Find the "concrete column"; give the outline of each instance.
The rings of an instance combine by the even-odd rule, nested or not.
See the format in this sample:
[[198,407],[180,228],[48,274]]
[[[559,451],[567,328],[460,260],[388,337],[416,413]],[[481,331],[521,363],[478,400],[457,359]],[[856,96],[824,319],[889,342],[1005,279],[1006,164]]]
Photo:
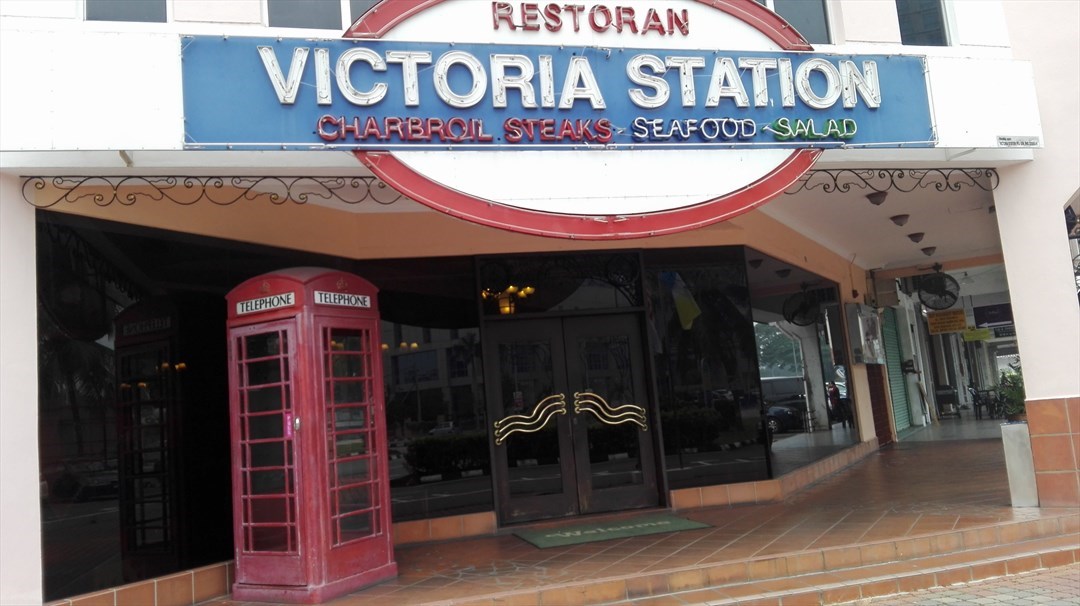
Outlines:
[[1063,215],[1063,206],[1068,196],[1056,198],[1061,204],[1031,204],[1032,199],[1050,199],[1065,192],[1054,192],[1047,182],[1060,178],[1060,174],[1045,175],[1037,163],[1001,171],[1002,186],[995,196],[1000,231],[1025,386],[1032,452],[1041,507],[1080,507],[1080,372],[1080,312],[1074,286]]
[[22,199],[20,178],[0,173],[0,484],[3,488],[0,492],[0,604],[39,604],[43,601],[42,576],[38,430],[35,209]]
[[1080,76],[1075,69],[1062,69],[1061,58],[1080,56],[1080,44],[1074,29],[1044,26],[1049,23],[1076,23],[1080,18],[1080,2],[1018,2],[1004,4],[1015,59],[1032,62],[1043,135],[1043,148],[1034,150],[1034,162],[999,168],[1000,182],[994,197],[1026,391],[1030,435],[1040,506],[1080,507],[1080,347],[1080,318],[1064,218],[1064,206],[1080,192],[1080,176],[1075,168],[1080,164],[1080,124],[1074,92],[1080,88]]

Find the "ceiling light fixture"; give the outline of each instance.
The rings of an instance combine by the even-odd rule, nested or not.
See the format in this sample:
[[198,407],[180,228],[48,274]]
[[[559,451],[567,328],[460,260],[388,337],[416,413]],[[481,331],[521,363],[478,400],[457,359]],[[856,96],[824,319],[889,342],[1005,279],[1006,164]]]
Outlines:
[[503,291],[498,291],[491,289],[483,289],[481,292],[481,298],[485,300],[494,300],[500,314],[505,315],[515,314],[516,310],[516,299],[524,299],[535,293],[536,289],[532,286],[527,286],[519,287],[515,285],[509,285]]
[[932,256],[936,251],[936,247],[926,247],[921,249],[924,255],[928,256]]
[[901,214],[899,215],[895,215],[889,218],[895,225],[900,226],[904,226],[908,221],[911,215],[905,214]]
[[917,243],[921,242],[924,238],[925,234],[921,232],[912,233],[907,235],[907,236],[912,242]]
[[882,204],[885,200],[887,196],[887,192],[881,191],[876,191],[866,195],[866,197],[873,205],[878,206]]
[[763,259],[752,259],[748,261],[748,263],[751,268],[755,269],[759,268],[762,264],[763,263]]
[[790,275],[792,270],[790,269],[784,268],[786,269],[780,269],[775,272],[777,276],[781,278],[785,278],[789,276]]

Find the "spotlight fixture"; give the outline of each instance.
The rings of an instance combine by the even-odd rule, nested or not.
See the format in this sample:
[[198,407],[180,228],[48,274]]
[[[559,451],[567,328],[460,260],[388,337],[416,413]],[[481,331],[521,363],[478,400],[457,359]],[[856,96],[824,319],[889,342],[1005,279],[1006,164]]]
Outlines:
[[789,276],[790,275],[792,270],[790,269],[785,268],[785,269],[776,270],[776,275],[781,278],[785,278]]
[[887,196],[887,192],[881,191],[877,191],[867,194],[866,197],[870,202],[870,203],[876,206],[883,204]]
[[924,255],[928,256],[932,256],[935,252],[936,251],[936,247],[926,247],[921,249]]
[[763,259],[758,258],[760,259],[752,259],[748,261],[749,266],[754,269],[755,269],[759,268],[762,264],[763,263]]
[[889,218],[895,225],[900,226],[905,225],[908,221],[910,217],[908,214],[901,214],[899,215],[895,215]]
[[912,233],[907,235],[907,236],[912,242],[917,243],[921,242],[924,238],[925,234],[921,232]]

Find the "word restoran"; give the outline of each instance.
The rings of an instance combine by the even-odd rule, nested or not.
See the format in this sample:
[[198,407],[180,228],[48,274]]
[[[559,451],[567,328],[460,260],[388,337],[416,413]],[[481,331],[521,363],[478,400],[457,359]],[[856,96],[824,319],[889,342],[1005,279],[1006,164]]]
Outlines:
[[597,4],[587,8],[585,5],[548,3],[542,7],[538,3],[526,2],[520,3],[520,9],[515,16],[514,4],[507,2],[491,2],[493,26],[497,31],[502,25],[512,30],[539,31],[541,27],[551,32],[559,32],[568,21],[574,32],[580,32],[584,20],[594,32],[603,33],[613,30],[617,33],[645,34],[673,35],[677,33],[683,36],[689,35],[689,17],[687,9],[677,10],[669,8],[662,12],[650,7],[641,18],[637,9],[629,6],[615,6],[611,8],[602,4]]

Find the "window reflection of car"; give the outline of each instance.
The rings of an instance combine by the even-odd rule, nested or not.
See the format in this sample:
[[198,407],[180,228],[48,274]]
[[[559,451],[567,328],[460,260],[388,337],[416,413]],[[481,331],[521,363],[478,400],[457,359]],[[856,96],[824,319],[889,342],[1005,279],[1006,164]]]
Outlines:
[[459,433],[459,429],[455,426],[453,422],[440,422],[435,427],[428,431],[428,435],[443,435]]
[[766,415],[766,422],[771,432],[776,433],[801,430],[804,426],[806,406],[805,391],[805,385],[802,377],[794,376],[790,377],[766,377],[761,379],[762,393]]
[[64,472],[55,482],[50,491],[51,495],[60,498],[69,498],[76,501],[83,501],[95,499],[114,498],[118,495],[118,472],[115,459],[106,462],[100,461],[77,461],[66,464]]
[[766,421],[771,432],[775,434],[787,431],[797,431],[803,429],[804,423],[804,412],[805,404],[801,403],[799,405],[785,404],[777,404],[768,406],[766,413]]

